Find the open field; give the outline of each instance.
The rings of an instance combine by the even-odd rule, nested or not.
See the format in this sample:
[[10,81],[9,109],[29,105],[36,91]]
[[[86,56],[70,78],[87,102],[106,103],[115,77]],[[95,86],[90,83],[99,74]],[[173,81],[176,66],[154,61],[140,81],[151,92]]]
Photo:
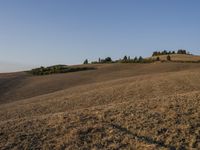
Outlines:
[[178,149],[182,150],[187,149],[200,149],[200,63],[172,63],[170,62],[164,63],[157,62],[149,64],[110,64],[88,65],[98,69],[64,74],[59,74],[44,76],[32,76],[22,72],[9,74],[0,74],[0,149],[105,149],[145,149],[149,150],[154,149],[168,149],[173,150]]
[[[192,61],[195,62],[200,61],[200,56],[196,55],[189,55],[175,54],[170,54],[172,62],[173,61],[183,61],[188,62]],[[167,60],[167,55],[161,55],[160,57],[159,55],[160,60]],[[156,59],[157,57],[158,56],[153,56],[152,58]]]

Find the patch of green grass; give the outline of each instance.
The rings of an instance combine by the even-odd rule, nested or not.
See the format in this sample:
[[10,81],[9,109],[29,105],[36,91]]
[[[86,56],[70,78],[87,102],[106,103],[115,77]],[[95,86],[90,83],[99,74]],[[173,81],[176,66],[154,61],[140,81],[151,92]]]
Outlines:
[[29,73],[33,75],[47,75],[52,74],[63,73],[76,72],[80,71],[93,70],[97,68],[89,67],[73,67],[65,65],[54,65],[56,66],[42,67],[33,69],[29,71],[26,71]]

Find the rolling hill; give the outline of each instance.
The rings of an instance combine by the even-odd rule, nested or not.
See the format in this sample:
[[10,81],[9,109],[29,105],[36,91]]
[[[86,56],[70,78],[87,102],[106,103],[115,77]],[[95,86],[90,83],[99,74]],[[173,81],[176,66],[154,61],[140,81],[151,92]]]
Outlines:
[[[57,74],[45,76],[35,76],[22,72],[6,74],[0,74],[0,149],[105,149],[169,149],[173,150],[178,149],[200,149],[200,143],[199,139],[200,133],[200,63],[190,63],[172,62],[160,63],[156,62],[147,64],[122,64],[118,63],[112,64],[107,64],[85,65],[96,67],[96,70],[92,70],[62,74]],[[174,55],[171,59],[189,60],[197,60],[197,56],[190,58],[182,55]]]
[[[172,62],[173,61],[188,62],[196,62],[200,61],[200,56],[196,55],[190,55],[176,54],[170,54]],[[150,58],[156,59],[158,57],[161,59],[159,60],[167,60],[167,55],[161,55],[159,56],[154,56]]]

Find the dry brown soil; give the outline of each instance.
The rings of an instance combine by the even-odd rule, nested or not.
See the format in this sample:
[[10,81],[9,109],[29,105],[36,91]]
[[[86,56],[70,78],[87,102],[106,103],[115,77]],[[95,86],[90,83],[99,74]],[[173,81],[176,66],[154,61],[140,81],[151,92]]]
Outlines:
[[168,149],[173,150],[178,149],[182,150],[187,149],[200,149],[200,63],[162,63],[159,62],[150,64],[114,64],[92,65],[99,69],[80,72],[43,76],[32,76],[22,72],[6,74],[0,74],[0,149],[68,149],[72,150],[77,149],[145,149],[149,150],[154,149]]

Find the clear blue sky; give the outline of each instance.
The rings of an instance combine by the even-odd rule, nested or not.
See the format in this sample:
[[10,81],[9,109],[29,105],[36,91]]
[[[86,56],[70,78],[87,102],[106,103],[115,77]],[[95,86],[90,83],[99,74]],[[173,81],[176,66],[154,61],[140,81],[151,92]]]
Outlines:
[[0,62],[17,63],[25,65],[38,65],[65,64],[75,64],[82,63],[85,58],[92,60],[98,59],[98,57],[103,57],[110,56],[114,58],[124,57],[124,55],[137,56],[141,55],[145,57],[151,54],[155,50],[175,50],[180,48],[187,49],[196,54],[200,54],[200,8],[200,0],[110,0],[0,0]]

